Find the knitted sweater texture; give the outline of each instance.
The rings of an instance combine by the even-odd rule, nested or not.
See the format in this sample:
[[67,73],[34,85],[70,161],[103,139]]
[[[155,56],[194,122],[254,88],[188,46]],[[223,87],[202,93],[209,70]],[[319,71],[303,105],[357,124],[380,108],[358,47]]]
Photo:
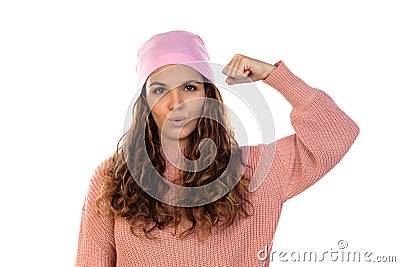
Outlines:
[[[204,241],[198,241],[196,234],[192,234],[183,239],[179,239],[179,234],[174,234],[174,228],[168,228],[154,231],[155,241],[141,236],[136,236],[131,233],[129,225],[123,218],[110,218],[96,212],[95,200],[101,189],[107,161],[99,165],[92,177],[82,212],[77,256],[75,266],[118,266],[122,267],[187,266],[238,266],[269,266],[269,257],[264,261],[260,260],[259,251],[267,247],[271,251],[273,238],[284,202],[305,190],[316,182],[335,166],[350,148],[359,133],[359,129],[355,122],[341,110],[325,92],[311,87],[292,73],[283,62],[279,62],[276,69],[263,81],[283,94],[293,107],[290,117],[295,134],[279,139],[273,144],[275,149],[271,166],[265,169],[263,182],[249,198],[254,208],[254,213],[249,217],[236,220],[234,224],[225,229],[217,231]],[[265,162],[260,156],[260,150],[270,151],[271,143],[246,147],[245,157],[249,166],[245,171],[247,178],[253,176],[259,162]],[[171,181],[177,172],[176,168],[166,160],[167,167],[164,177]]]

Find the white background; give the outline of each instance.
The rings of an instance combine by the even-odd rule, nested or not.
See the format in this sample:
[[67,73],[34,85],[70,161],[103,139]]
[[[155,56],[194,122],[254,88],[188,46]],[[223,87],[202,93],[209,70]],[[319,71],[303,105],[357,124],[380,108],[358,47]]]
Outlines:
[[[153,34],[178,29],[194,32],[203,38],[213,62],[226,64],[236,52],[272,63],[282,59],[294,73],[311,85],[324,90],[360,125],[361,133],[349,152],[337,166],[313,187],[285,203],[275,238],[273,251],[335,251],[339,240],[347,240],[349,251],[370,251],[377,255],[396,256],[399,263],[399,166],[398,112],[399,68],[399,14],[396,1],[282,1],[1,1],[0,6],[0,103],[1,133],[0,144],[1,165],[0,222],[0,266],[72,266],[75,258],[81,209],[90,178],[97,165],[113,152],[122,133],[125,114],[136,89],[135,67],[137,48]],[[277,138],[293,133],[289,119],[290,105],[274,90],[264,84],[263,89],[274,118]],[[270,266],[289,266],[291,262],[280,262],[276,260]],[[327,261],[316,266],[337,266],[342,264]],[[371,263],[364,266],[395,266]],[[291,263],[295,266],[311,266],[307,264]]]

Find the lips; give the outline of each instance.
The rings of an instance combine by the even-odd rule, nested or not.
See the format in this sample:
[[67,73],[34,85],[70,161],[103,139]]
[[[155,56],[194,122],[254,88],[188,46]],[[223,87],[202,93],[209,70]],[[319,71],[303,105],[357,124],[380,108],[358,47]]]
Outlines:
[[180,127],[184,125],[186,123],[187,119],[186,117],[182,116],[172,116],[174,117],[170,117],[168,120],[173,126]]

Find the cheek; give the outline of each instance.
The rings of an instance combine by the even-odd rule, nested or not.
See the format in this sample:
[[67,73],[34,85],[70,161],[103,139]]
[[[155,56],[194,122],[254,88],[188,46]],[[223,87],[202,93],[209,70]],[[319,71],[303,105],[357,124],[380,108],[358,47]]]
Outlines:
[[192,104],[191,103],[193,113],[197,115],[201,115],[203,111],[205,101],[204,98],[202,98],[194,100]]
[[165,116],[164,116],[162,111],[156,104],[151,111],[151,114],[158,127],[162,127],[163,124],[165,120]]
[[165,120],[164,116],[158,112],[153,110],[151,113],[158,127],[161,127]]
[[157,111],[159,108],[156,102],[151,100],[147,100],[147,105],[152,114],[157,112]]

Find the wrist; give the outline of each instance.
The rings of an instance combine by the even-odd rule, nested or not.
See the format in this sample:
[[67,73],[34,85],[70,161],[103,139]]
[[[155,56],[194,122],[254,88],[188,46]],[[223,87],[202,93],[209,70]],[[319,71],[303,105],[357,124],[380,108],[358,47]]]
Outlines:
[[277,64],[279,65],[278,63],[274,65],[268,64],[270,63],[264,63],[266,64],[265,69],[265,70],[261,76],[263,78],[260,80],[264,80],[267,79],[270,74],[277,68]]
[[310,99],[314,97],[318,90],[308,85],[301,79],[292,73],[281,60],[275,64],[276,70],[274,71],[265,79],[262,81],[274,88],[282,94],[289,102],[293,107],[297,106],[301,104],[308,103]]

